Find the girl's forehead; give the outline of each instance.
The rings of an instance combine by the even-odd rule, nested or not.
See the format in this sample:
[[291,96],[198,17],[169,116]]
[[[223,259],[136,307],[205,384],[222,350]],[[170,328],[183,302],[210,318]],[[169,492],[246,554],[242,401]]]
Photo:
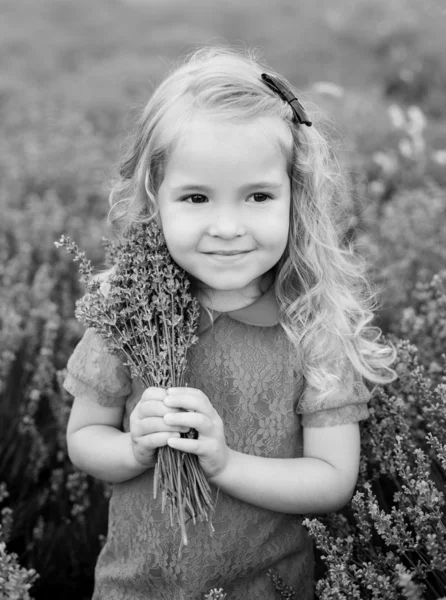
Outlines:
[[168,163],[179,165],[207,159],[216,161],[225,159],[258,161],[259,163],[271,160],[287,160],[291,154],[292,146],[292,135],[288,125],[278,117],[264,116],[248,120],[218,120],[210,115],[195,115],[192,119],[183,125],[177,135],[169,157]]

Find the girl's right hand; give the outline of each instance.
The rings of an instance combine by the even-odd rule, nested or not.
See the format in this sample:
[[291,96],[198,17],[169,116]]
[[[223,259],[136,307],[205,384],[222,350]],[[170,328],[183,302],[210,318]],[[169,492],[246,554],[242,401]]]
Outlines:
[[168,438],[179,437],[182,432],[187,432],[189,428],[167,425],[164,421],[164,416],[170,412],[179,412],[179,409],[165,407],[164,400],[166,396],[166,389],[152,387],[145,390],[130,416],[130,431],[133,453],[137,462],[144,466],[149,467],[154,466],[154,458],[157,448],[167,445]]

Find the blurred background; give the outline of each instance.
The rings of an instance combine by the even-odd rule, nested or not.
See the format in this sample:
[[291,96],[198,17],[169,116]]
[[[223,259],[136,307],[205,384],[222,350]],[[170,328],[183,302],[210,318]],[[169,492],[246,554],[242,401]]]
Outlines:
[[371,279],[380,287],[378,322],[385,333],[404,334],[401,323],[417,288],[446,267],[446,0],[202,0],[0,0],[0,501],[2,524],[0,543],[0,565],[22,588],[20,599],[28,596],[29,569],[36,569],[40,576],[31,591],[35,599],[62,593],[66,599],[87,597],[91,590],[92,567],[105,531],[107,490],[71,468],[66,455],[64,433],[70,401],[60,384],[68,357],[82,332],[74,317],[74,301],[82,294],[75,266],[53,246],[62,233],[71,236],[97,265],[102,265],[101,237],[109,234],[106,223],[108,191],[133,123],[163,74],[182,55],[203,44],[258,48],[272,67],[285,75],[301,92],[302,101],[334,142],[351,185],[351,233],[368,259]]

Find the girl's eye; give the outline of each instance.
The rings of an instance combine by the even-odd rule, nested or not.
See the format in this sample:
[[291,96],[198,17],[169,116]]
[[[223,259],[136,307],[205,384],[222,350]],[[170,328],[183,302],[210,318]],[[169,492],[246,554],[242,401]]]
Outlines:
[[190,201],[190,203],[196,204],[200,204],[206,202],[207,199],[206,196],[199,194],[193,194],[183,199],[183,201]]
[[256,203],[261,203],[271,198],[271,196],[267,194],[261,193],[257,193],[253,194],[253,198],[254,198]]
[[[189,196],[182,199],[182,201],[194,204],[201,204],[207,202],[207,197],[203,195],[199,194],[193,194]],[[254,193],[252,196],[256,203],[262,203],[271,198],[270,194],[258,193]]]

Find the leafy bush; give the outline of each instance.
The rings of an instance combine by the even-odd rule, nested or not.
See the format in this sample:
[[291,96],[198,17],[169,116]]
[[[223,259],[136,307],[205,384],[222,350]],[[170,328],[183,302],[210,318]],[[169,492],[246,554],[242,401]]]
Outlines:
[[446,359],[444,352],[446,289],[446,273],[442,272],[428,284],[419,284],[414,291],[414,305],[405,311],[395,329],[420,344],[420,350],[408,341],[396,341],[398,355],[396,367],[400,379],[390,385],[376,390],[370,403],[371,417],[361,424],[362,449],[360,471],[356,493],[347,509],[320,519],[308,519],[307,524],[315,540],[324,567],[317,585],[320,600],[356,599],[367,600],[439,599],[446,591],[446,508],[444,494],[446,478]]
[[441,383],[443,375],[442,363],[446,352],[446,269],[434,276],[430,282],[418,282],[410,295],[409,306],[403,310],[400,320],[391,325],[391,331],[400,337],[409,339],[418,349],[420,362],[427,370],[434,381]]
[[[7,549],[12,553],[8,562],[3,561],[0,576],[10,581],[17,554],[26,569],[35,569],[41,576],[35,583],[36,597],[47,597],[48,589],[70,597],[70,588],[74,598],[91,585],[93,563],[100,546],[99,535],[105,531],[107,501],[104,486],[74,469],[67,456],[65,434],[71,399],[61,385],[67,359],[81,334],[81,329],[74,317],[74,301],[80,294],[75,267],[62,259],[52,243],[56,238],[73,227],[69,212],[53,192],[47,192],[42,198],[34,194],[26,199],[22,210],[6,210],[0,226],[0,254],[1,258],[0,285],[0,479],[9,491],[8,502],[13,514],[7,537]],[[22,571],[17,570],[17,586],[21,585]],[[93,224],[82,234],[88,238],[93,230]],[[92,243],[86,239],[82,242],[88,246]]]
[[[12,521],[12,510],[6,507],[0,511],[0,597],[3,600],[30,600],[29,590],[35,582],[38,576],[34,570],[21,567],[18,561],[18,556],[14,553],[8,553],[6,547],[7,542],[11,531]],[[0,504],[9,496],[4,483],[0,483]]]
[[420,53],[418,48],[411,48],[410,35],[405,35],[406,39],[402,36],[390,36],[380,44],[378,51],[383,62],[383,77],[385,94],[394,100],[407,105],[420,105],[431,117],[438,118],[446,116],[445,110],[444,97],[446,90],[446,69],[443,61],[438,55],[425,51]]
[[[380,306],[380,317],[384,331],[394,331],[402,337],[406,337],[407,328],[403,326],[397,329],[395,324],[399,322],[398,314],[417,299],[410,294],[417,285],[427,284],[435,274],[442,270],[446,262],[446,197],[443,189],[436,186],[402,191],[383,207],[380,219],[374,224],[373,229],[366,233],[361,241],[363,252],[367,254],[370,278],[381,288]],[[437,333],[431,329],[434,339]]]

